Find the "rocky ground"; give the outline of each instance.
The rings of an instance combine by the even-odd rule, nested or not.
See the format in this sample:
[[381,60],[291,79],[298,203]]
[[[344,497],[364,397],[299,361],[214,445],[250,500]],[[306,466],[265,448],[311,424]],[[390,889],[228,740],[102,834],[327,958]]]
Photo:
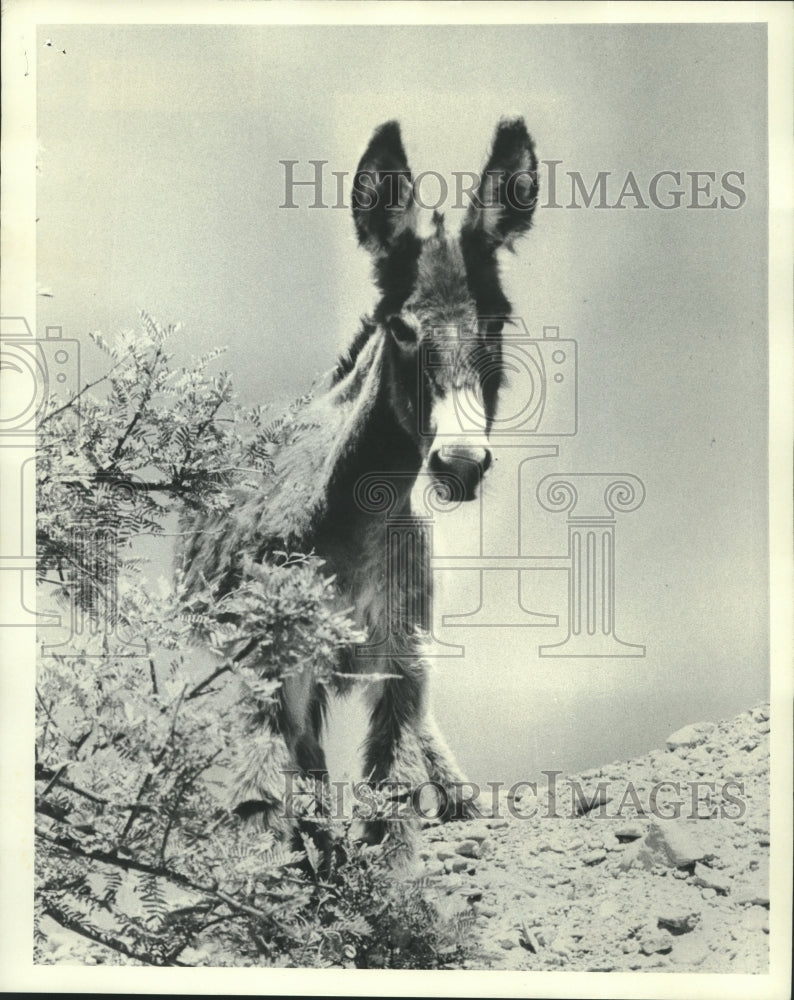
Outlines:
[[666,747],[629,762],[617,762],[577,775],[556,777],[499,799],[493,816],[442,826],[427,822],[420,854],[422,868],[443,912],[459,916],[473,956],[466,964],[472,968],[559,971],[640,971],[764,973],[768,971],[769,893],[769,705],[762,705],[729,721],[691,725],[669,736]]
[[[416,863],[410,872],[425,879],[428,893],[466,946],[468,968],[497,970],[709,972],[762,973],[769,971],[769,705],[761,705],[731,720],[687,726],[668,737],[666,747],[631,761],[616,761],[599,769],[568,776],[549,773],[534,787],[520,787],[490,803],[481,802],[482,818],[442,825],[426,820]],[[53,926],[46,962],[91,963],[108,961],[103,948]]]

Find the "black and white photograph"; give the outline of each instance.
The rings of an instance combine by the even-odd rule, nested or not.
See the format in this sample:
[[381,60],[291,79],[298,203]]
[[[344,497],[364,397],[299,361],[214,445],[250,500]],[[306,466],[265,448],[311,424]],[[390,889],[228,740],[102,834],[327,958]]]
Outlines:
[[0,986],[28,992],[785,998],[791,978],[792,450],[792,8],[776,3],[191,3],[128,5],[104,2],[4,6],[0,488],[2,783]]

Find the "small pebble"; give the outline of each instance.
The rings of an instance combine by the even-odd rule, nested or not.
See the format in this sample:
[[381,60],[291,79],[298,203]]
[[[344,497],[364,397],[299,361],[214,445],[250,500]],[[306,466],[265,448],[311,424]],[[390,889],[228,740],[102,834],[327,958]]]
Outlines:
[[670,936],[666,934],[656,933],[648,934],[648,935],[641,940],[640,947],[641,952],[646,955],[650,955],[658,953],[663,953],[671,951],[673,946]]
[[462,841],[456,845],[455,851],[459,855],[470,858],[480,858],[482,850],[482,844],[476,840],[471,838]]

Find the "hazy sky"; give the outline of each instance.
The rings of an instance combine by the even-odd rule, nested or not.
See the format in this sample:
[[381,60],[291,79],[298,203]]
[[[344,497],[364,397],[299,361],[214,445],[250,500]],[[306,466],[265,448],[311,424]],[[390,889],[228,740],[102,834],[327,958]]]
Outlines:
[[[641,659],[539,659],[537,646],[565,638],[565,574],[525,572],[521,582],[525,606],[562,617],[558,628],[443,629],[444,640],[466,644],[465,658],[438,661],[435,700],[445,733],[474,778],[511,781],[547,767],[578,768],[644,752],[685,722],[728,716],[766,697],[768,662],[766,534],[767,241],[765,28],[752,25],[632,26],[320,28],[53,26],[39,36],[39,281],[54,297],[39,300],[39,325],[60,324],[68,337],[135,326],[138,308],[182,324],[185,355],[227,343],[226,366],[247,403],[292,398],[331,364],[373,299],[366,256],[356,246],[347,210],[308,208],[308,192],[295,194],[299,209],[284,209],[284,159],[297,160],[296,176],[309,177],[311,159],[328,160],[328,202],[336,197],[329,171],[353,171],[374,126],[399,117],[413,171],[479,170],[499,116],[523,113],[543,160],[558,160],[559,202],[570,203],[570,172],[579,172],[589,187],[606,170],[611,205],[631,170],[647,203],[650,178],[662,171],[681,171],[686,205],[693,199],[686,171],[714,171],[715,209],[610,208],[540,208],[533,230],[503,267],[508,295],[534,337],[548,324],[577,341],[579,353],[579,430],[575,438],[541,439],[559,445],[559,457],[528,462],[518,490],[517,464],[528,453],[502,448],[482,508],[490,552],[514,552],[520,519],[524,555],[564,554],[567,543],[564,515],[543,513],[533,498],[537,478],[552,472],[627,472],[646,484],[646,503],[617,522],[617,634],[648,649]],[[477,607],[475,574],[441,573],[438,613],[464,613]],[[479,524],[471,508],[437,523],[437,553],[449,552]],[[743,174],[740,198],[720,185],[729,170]],[[85,348],[85,371],[98,363]],[[452,225],[463,213],[447,208]]]

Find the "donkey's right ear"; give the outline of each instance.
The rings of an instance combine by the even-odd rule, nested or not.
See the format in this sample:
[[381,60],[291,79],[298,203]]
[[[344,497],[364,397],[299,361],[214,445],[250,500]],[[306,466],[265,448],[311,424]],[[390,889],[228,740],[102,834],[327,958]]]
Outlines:
[[377,128],[358,166],[353,185],[352,198],[352,209],[358,239],[361,245],[377,256],[387,254],[403,232],[414,227],[415,207],[413,192],[413,180],[402,143],[399,122],[389,121]]
[[522,118],[500,120],[495,131],[491,155],[485,167],[477,194],[468,209],[463,226],[465,232],[480,234],[492,250],[502,246],[511,248],[515,240],[530,228],[538,194],[538,165],[533,142]]

